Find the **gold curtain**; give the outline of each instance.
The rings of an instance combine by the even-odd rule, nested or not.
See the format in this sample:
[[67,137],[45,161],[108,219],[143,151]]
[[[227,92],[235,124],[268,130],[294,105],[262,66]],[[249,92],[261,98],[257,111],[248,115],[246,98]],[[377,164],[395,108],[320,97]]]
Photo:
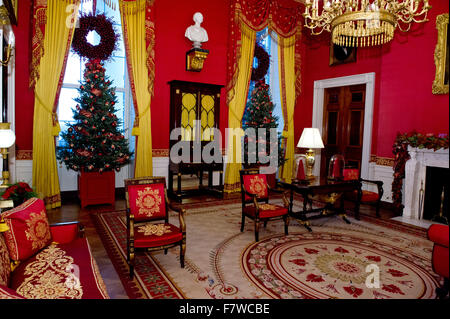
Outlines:
[[153,1],[145,0],[128,1],[120,0],[119,2],[122,24],[129,76],[133,93],[136,117],[132,133],[136,137],[135,168],[135,177],[149,176],[153,176],[152,161],[151,103],[151,100],[153,92],[154,64],[149,62],[154,49],[154,25],[148,17],[147,13],[154,9],[150,7]]
[[288,38],[280,37],[278,39],[278,60],[279,70],[280,92],[282,111],[284,120],[283,137],[285,140],[285,159],[287,160],[282,167],[281,178],[284,182],[291,183],[293,172],[293,166],[295,154],[294,127],[294,112],[296,97],[296,69],[295,52],[296,36],[294,35]]
[[227,165],[225,175],[225,179],[224,192],[235,192],[240,191],[240,180],[239,171],[241,168],[241,145],[240,134],[232,135],[230,130],[238,130],[242,131],[242,119],[245,109],[252,68],[253,59],[256,36],[256,32],[250,28],[243,22],[240,26],[241,34],[241,39],[240,58],[238,62],[238,74],[234,90],[234,96],[229,104],[228,134],[227,139],[228,143],[227,148]]
[[[61,74],[65,71],[65,64],[72,40],[75,23],[78,14],[79,0],[68,0],[64,1],[48,1],[47,13],[44,42],[44,53],[38,66],[40,76],[35,85],[35,98],[33,128],[33,185],[38,193],[44,200],[47,209],[61,206],[60,190],[55,151],[55,138],[59,133],[59,124],[56,117],[56,109],[57,101],[55,101],[62,78]],[[74,5],[71,10],[67,10],[69,5]]]

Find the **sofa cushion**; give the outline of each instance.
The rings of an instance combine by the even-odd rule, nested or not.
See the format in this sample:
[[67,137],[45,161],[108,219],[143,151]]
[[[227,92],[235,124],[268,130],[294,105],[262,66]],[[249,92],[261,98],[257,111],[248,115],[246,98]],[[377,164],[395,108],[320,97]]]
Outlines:
[[4,237],[2,233],[0,233],[0,285],[8,286],[9,284],[11,270],[10,269],[10,260],[9,253]]
[[86,238],[79,238],[70,243],[62,244],[57,244],[53,243],[39,252],[34,256],[23,262],[13,271],[11,281],[11,288],[23,296],[28,299],[102,299],[109,298],[103,281],[99,273],[97,265],[91,253],[89,245]]
[[51,234],[44,203],[41,199],[36,198],[32,198],[13,209],[3,213],[3,218],[10,230],[3,233],[5,237],[11,259],[15,261],[23,261],[50,244],[52,240]]
[[18,294],[13,290],[5,286],[0,284],[0,299],[26,299],[22,296],[21,296]]

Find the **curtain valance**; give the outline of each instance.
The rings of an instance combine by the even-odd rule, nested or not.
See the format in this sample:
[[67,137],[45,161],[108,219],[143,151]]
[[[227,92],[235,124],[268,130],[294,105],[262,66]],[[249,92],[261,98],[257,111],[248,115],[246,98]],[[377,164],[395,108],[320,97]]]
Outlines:
[[276,32],[279,37],[288,38],[295,36],[295,41],[288,41],[289,45],[295,45],[295,49],[296,97],[300,95],[301,82],[300,77],[300,44],[302,24],[302,16],[300,3],[293,0],[231,0],[230,29],[230,39],[228,55],[227,86],[227,104],[234,98],[234,89],[236,82],[238,71],[238,62],[240,58],[240,54],[241,36],[242,32],[241,27],[241,22],[245,24],[254,31],[259,31],[268,26],[269,31]]

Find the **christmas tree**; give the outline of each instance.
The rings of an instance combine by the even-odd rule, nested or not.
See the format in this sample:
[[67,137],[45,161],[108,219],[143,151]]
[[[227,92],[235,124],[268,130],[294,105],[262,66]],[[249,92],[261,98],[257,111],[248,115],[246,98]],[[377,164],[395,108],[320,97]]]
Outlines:
[[[274,147],[278,147],[278,164],[281,165],[284,161],[281,150],[281,136],[278,134],[276,141],[277,145],[271,145],[270,138],[270,131],[269,129],[278,127],[278,117],[272,114],[275,106],[272,101],[271,95],[269,89],[269,85],[264,82],[264,80],[260,80],[255,83],[255,87],[251,93],[251,96],[247,104],[243,119],[243,129],[254,128],[258,135],[258,128],[267,128],[265,136],[258,136],[257,140],[255,141],[248,137],[245,138],[244,151],[245,157],[244,162],[248,164],[253,164],[248,162],[249,159],[256,158],[256,163],[260,163],[259,156],[267,156]],[[262,154],[257,153],[253,155],[250,150],[249,152],[248,143],[256,142],[256,152],[258,152],[259,148],[258,144],[264,144],[266,152]]]
[[79,89],[79,96],[74,100],[78,103],[73,112],[74,124],[69,124],[67,131],[60,134],[66,145],[57,148],[57,159],[65,163],[66,167],[75,171],[105,171],[114,170],[119,171],[121,167],[129,163],[133,153],[129,151],[128,142],[119,128],[122,121],[115,115],[117,99],[112,83],[106,75],[101,61],[97,59],[87,61],[84,74],[84,78]]

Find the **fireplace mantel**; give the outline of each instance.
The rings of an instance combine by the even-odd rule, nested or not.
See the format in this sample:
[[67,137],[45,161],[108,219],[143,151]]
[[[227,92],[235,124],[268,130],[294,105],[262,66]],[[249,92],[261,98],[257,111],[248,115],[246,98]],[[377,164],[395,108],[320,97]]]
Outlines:
[[406,162],[405,173],[404,202],[403,217],[418,220],[422,219],[423,213],[423,205],[419,208],[420,196],[420,191],[422,187],[425,190],[426,167],[438,167],[449,168],[449,149],[441,149],[436,151],[432,150],[415,148],[408,146],[408,151],[411,158]]

